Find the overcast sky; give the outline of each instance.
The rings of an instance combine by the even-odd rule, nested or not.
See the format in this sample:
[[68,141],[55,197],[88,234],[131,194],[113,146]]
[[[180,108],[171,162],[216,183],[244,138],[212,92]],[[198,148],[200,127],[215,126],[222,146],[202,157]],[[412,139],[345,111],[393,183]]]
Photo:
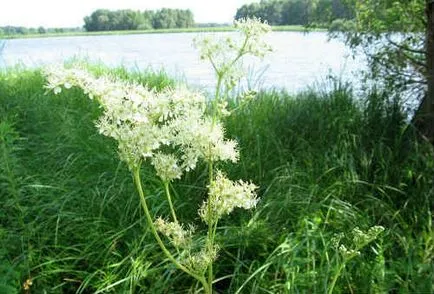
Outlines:
[[155,0],[5,0],[0,9],[0,26],[11,25],[15,26],[36,27],[42,26],[47,27],[72,27],[83,26],[83,20],[84,16],[89,15],[96,9],[102,8],[114,10],[119,9],[148,10],[147,9],[153,10],[163,8],[171,8],[190,9],[193,13],[196,22],[219,22],[217,23],[231,22],[236,12],[237,8],[246,3],[258,2],[258,0],[162,0],[159,1]]

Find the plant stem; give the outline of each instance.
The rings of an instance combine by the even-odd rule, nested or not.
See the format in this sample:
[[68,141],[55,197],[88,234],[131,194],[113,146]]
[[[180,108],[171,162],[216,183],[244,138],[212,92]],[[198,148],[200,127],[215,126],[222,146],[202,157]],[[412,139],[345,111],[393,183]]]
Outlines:
[[178,222],[174,208],[171,198],[171,196],[169,188],[169,182],[165,181],[167,182],[164,182],[165,191],[169,204],[172,216],[175,223],[179,223]]
[[[216,70],[218,78],[216,88],[215,96],[212,102],[213,107],[212,112],[212,125],[213,129],[219,114],[217,107],[220,98],[221,82],[222,84],[223,75]],[[212,202],[209,198],[208,203],[207,211],[208,209],[208,215],[210,218],[208,223],[208,227],[207,244],[209,252],[213,251],[214,243],[214,233],[213,226],[214,224],[211,217],[212,213],[212,208],[211,206]],[[208,267],[208,278],[209,292],[212,293],[213,271],[213,263],[211,262]],[[209,182],[210,186],[214,180],[214,173],[213,161],[210,157],[208,164]],[[211,146],[208,147],[211,148]]]
[[216,89],[214,100],[217,101],[218,101],[220,97],[218,96],[220,96],[221,86],[223,75],[224,74],[217,74],[218,76],[217,84]]
[[[221,99],[220,95],[223,78],[227,71],[218,69],[210,56],[209,58],[212,65],[217,75],[217,82],[215,94],[213,101],[211,101],[212,107],[212,126],[214,127],[220,113],[219,114],[218,104]],[[212,214],[211,199],[209,199],[207,208],[209,218],[208,223],[207,246],[210,253],[213,249],[218,219],[214,223],[211,216]],[[208,267],[208,280],[209,292],[212,293],[213,273],[213,263],[211,262]],[[249,38],[246,37],[237,57],[231,62],[229,68],[233,66],[236,62],[244,53],[244,49],[246,45]],[[208,162],[209,176],[209,184],[211,185],[214,179],[213,170],[213,161],[211,157]]]
[[336,283],[341,273],[345,266],[345,261],[343,261],[340,265],[337,272],[336,273],[333,278],[331,285],[328,289],[327,293],[330,294],[332,294]]
[[205,278],[196,274],[178,262],[169,251],[165,246],[158,234],[158,233],[155,227],[149,210],[146,201],[141,183],[140,174],[140,167],[138,167],[133,170],[134,181],[140,198],[141,204],[144,210],[148,225],[152,232],[157,242],[164,253],[170,261],[174,263],[176,267],[177,267],[194,278],[201,282],[204,288],[205,293],[210,294],[209,289],[210,288]]
[[[208,216],[210,216],[210,218],[208,224],[208,249],[210,253],[213,249],[214,243],[213,224],[212,217],[211,218],[212,210],[211,204],[212,202],[209,198],[208,203],[208,208],[207,206],[208,212]],[[212,292],[213,272],[213,264],[212,261],[208,267],[208,280],[209,290],[211,294]],[[209,180],[210,186],[213,181],[213,162],[211,159],[208,165],[209,171]]]

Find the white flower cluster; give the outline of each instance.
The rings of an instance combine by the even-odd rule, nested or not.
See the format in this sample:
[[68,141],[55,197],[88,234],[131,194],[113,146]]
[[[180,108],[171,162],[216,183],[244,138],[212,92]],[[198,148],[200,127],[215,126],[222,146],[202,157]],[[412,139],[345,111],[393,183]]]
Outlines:
[[347,249],[345,245],[341,244],[338,249],[341,254],[345,260],[346,258],[347,260],[360,255],[360,251],[353,249]]
[[361,231],[358,227],[355,227],[352,232],[353,234],[353,243],[359,248],[364,246],[372,241],[376,239],[379,234],[384,231],[384,227],[380,226],[373,226],[366,232]]
[[234,182],[228,179],[219,171],[218,171],[215,179],[211,183],[209,187],[208,200],[204,202],[199,210],[199,214],[204,221],[209,224],[214,223],[224,215],[232,212],[234,208],[239,207],[239,208],[250,209],[255,207],[258,201],[258,200],[254,191],[257,189],[257,186],[251,183],[246,183],[241,180]]
[[339,248],[339,247],[341,240],[346,236],[342,233],[338,233],[340,234],[335,234],[331,239],[331,243],[332,247],[336,248],[335,249]]
[[259,18],[254,17],[252,18],[244,18],[237,20],[235,20],[234,25],[236,29],[245,35],[248,39],[245,50],[251,54],[258,57],[263,58],[266,53],[272,51],[272,48],[261,38],[265,35],[271,31],[271,27],[265,22],[261,22]]
[[[45,70],[48,82],[46,88],[60,94],[62,88],[68,89],[74,86],[81,88],[92,99],[96,97],[105,111],[96,124],[100,132],[105,135],[114,138],[118,143],[120,158],[128,164],[131,169],[139,166],[140,162],[149,158],[156,169],[157,173],[163,180],[168,181],[181,177],[182,172],[194,169],[199,159],[203,159],[208,161],[229,160],[235,162],[238,158],[237,145],[235,141],[224,139],[224,128],[217,119],[213,119],[206,115],[206,99],[202,94],[190,91],[184,88],[168,89],[158,93],[139,84],[127,82],[110,77],[104,77],[96,78],[84,69],[77,68],[67,69],[62,66],[52,66]],[[177,150],[176,154],[162,154],[162,150]]]
[[210,264],[212,264],[216,259],[218,254],[218,250],[219,250],[218,246],[214,246],[210,251],[208,248],[203,248],[203,249],[196,253],[191,253],[189,252],[187,257],[183,260],[183,263],[186,267],[199,274],[203,274]]
[[179,247],[187,247],[191,243],[191,239],[193,232],[193,227],[189,227],[189,229],[185,229],[177,222],[168,222],[160,217],[155,220],[154,224],[156,228],[160,233],[164,235],[172,242],[174,246]]
[[223,81],[227,89],[231,89],[235,86],[237,81],[242,78],[245,74],[240,58],[244,55],[250,55],[262,58],[269,52],[272,51],[271,47],[262,39],[264,35],[271,31],[271,27],[267,24],[262,22],[257,18],[251,19],[242,19],[235,21],[235,27],[241,35],[239,38],[232,38],[228,36],[220,38],[215,37],[217,36],[200,38],[194,40],[194,46],[199,50],[201,59],[210,61],[214,69],[218,75],[224,77]]
[[163,182],[168,182],[172,180],[181,178],[182,174],[182,168],[178,165],[176,157],[172,154],[165,154],[160,152],[156,152],[151,160],[151,162],[155,169],[157,175],[161,178]]
[[347,247],[343,244],[341,244],[341,240],[345,237],[343,233],[336,234],[331,240],[331,244],[334,248],[338,250],[344,259],[348,260],[356,256],[360,255],[360,250],[368,244],[376,239],[380,233],[384,232],[384,227],[380,226],[373,226],[366,232],[361,231],[357,226],[352,231],[353,239],[352,237],[352,242],[351,246],[353,249]]

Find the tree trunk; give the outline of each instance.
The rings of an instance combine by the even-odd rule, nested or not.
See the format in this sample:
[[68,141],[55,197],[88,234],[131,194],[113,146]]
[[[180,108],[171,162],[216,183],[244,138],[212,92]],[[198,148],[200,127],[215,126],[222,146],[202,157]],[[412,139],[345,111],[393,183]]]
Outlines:
[[426,64],[427,66],[426,70],[427,88],[426,94],[415,115],[414,122],[418,130],[434,145],[434,0],[426,0],[426,14],[427,18],[426,25],[427,23],[426,32]]

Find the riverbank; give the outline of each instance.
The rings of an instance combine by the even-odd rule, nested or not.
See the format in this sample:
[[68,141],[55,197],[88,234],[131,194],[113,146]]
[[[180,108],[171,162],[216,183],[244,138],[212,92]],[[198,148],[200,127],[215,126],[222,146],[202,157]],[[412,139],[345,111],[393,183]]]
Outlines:
[[[38,38],[63,37],[84,36],[119,35],[151,34],[187,33],[214,32],[230,32],[235,30],[233,26],[221,27],[205,27],[183,28],[163,29],[141,30],[108,31],[90,32],[77,32],[55,33],[37,34],[15,35],[0,35],[0,39],[15,39]],[[310,28],[308,29],[303,26],[299,25],[293,25],[289,26],[272,26],[273,31],[303,32],[308,31],[322,32],[326,32],[326,29],[318,28]]]
[[[223,220],[217,234],[220,249],[215,268],[216,277],[215,288],[219,293],[326,293],[333,286],[336,293],[372,293],[387,292],[430,293],[434,274],[432,248],[433,244],[432,215],[434,160],[432,146],[421,141],[405,120],[406,114],[397,100],[388,99],[387,93],[365,93],[363,103],[353,97],[350,88],[337,83],[331,91],[313,90],[295,95],[279,91],[260,92],[254,100],[226,119],[227,137],[237,140],[241,148],[239,164],[222,166],[230,178],[250,180],[259,186],[260,203],[252,212],[238,211]],[[0,201],[3,205],[0,215],[0,293],[20,293],[24,286],[51,293],[101,293],[109,291],[117,293],[192,293],[199,289],[188,276],[162,262],[164,257],[146,225],[129,171],[118,159],[115,142],[97,133],[94,123],[102,110],[78,89],[66,91],[57,96],[46,92],[44,79],[39,70],[14,69],[0,72]],[[196,230],[207,230],[197,221],[197,210],[203,198],[204,169],[200,168],[173,184],[178,192],[174,197],[174,205],[182,208],[179,217],[183,223],[196,223]],[[94,66],[93,73],[109,73],[124,79],[138,81],[159,89],[176,84],[168,75],[153,72],[132,73],[122,68],[110,70]],[[147,166],[143,171],[148,198],[154,208],[152,214],[169,215],[170,209],[161,199],[161,190],[154,190],[156,179]],[[386,229],[376,240],[358,249],[357,228],[363,231],[379,224]],[[337,237],[344,248],[359,251],[350,258],[336,243]]]

